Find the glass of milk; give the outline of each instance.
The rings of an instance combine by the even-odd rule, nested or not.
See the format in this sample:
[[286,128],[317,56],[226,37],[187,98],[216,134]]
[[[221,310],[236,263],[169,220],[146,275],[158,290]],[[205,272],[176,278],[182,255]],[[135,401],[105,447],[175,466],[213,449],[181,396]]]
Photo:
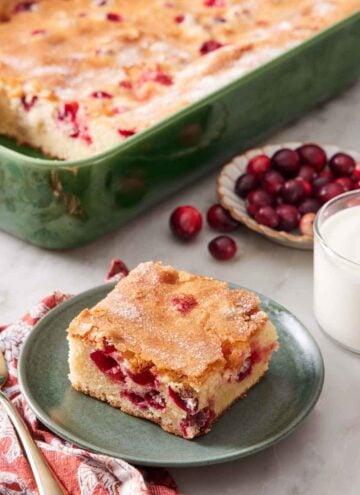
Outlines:
[[341,195],[326,203],[317,214],[314,226],[314,306],[315,316],[321,328],[331,337],[341,345],[355,352],[360,353],[360,190],[356,190]]

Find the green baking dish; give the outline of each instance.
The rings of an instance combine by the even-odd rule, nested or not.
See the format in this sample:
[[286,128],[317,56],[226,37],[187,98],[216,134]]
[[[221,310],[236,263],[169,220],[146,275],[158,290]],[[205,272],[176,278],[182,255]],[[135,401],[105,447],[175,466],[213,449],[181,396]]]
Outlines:
[[0,138],[0,229],[40,246],[48,248],[70,248],[92,240],[116,228],[133,216],[196,178],[212,167],[222,164],[234,154],[254,145],[275,129],[303,113],[316,104],[333,96],[360,74],[360,11],[293,49],[166,119],[149,129],[130,138],[116,147],[93,157],[77,161],[59,161],[47,159],[34,151],[18,145],[5,138]]

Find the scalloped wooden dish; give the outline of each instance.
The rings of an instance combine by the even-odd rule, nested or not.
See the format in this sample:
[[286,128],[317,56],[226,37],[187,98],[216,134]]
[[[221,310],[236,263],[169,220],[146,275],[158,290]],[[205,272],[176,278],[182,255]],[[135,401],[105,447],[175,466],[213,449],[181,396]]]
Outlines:
[[[253,157],[262,153],[272,156],[277,151],[282,148],[295,149],[305,143],[297,142],[290,142],[274,145],[269,145],[250,150],[243,154],[235,157],[227,164],[223,168],[217,179],[217,193],[219,200],[223,207],[227,209],[234,218],[242,223],[252,230],[262,235],[275,242],[285,246],[306,250],[313,250],[313,237],[302,235],[297,231],[292,232],[278,231],[257,223],[254,219],[250,217],[246,210],[245,201],[236,195],[234,191],[235,182],[238,177],[245,172],[248,161]],[[360,160],[360,153],[352,150],[344,149],[334,145],[325,145],[319,143],[323,148],[329,157],[340,151],[351,154],[357,162]]]

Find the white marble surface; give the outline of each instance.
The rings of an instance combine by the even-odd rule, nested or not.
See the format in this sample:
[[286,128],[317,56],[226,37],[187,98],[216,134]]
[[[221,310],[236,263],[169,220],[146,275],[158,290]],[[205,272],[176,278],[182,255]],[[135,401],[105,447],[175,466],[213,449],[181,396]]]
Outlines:
[[[101,283],[111,257],[119,256],[131,267],[144,260],[161,260],[177,267],[233,281],[265,293],[285,306],[301,319],[317,339],[323,353],[326,369],[325,386],[320,399],[314,410],[295,433],[274,447],[248,458],[223,465],[192,469],[174,469],[173,473],[184,495],[271,495],[358,495],[360,487],[360,357],[339,348],[323,335],[315,322],[312,309],[312,254],[275,245],[242,227],[235,235],[240,250],[235,260],[224,263],[214,261],[207,252],[207,242],[215,235],[206,227],[197,240],[186,246],[174,240],[168,230],[168,219],[170,211],[179,204],[194,204],[205,211],[215,200],[213,173],[190,188],[184,190],[121,229],[85,247],[62,252],[46,251],[24,243],[0,232],[0,324],[10,322],[41,297],[54,289],[76,293]],[[340,96],[271,138],[269,142],[278,142],[312,140],[360,150],[360,81]]]

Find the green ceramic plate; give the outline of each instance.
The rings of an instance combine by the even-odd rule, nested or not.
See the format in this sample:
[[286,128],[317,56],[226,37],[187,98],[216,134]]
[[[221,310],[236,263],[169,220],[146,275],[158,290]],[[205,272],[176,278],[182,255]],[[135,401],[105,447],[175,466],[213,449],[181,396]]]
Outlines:
[[101,402],[73,390],[68,380],[66,328],[71,319],[85,307],[92,306],[103,297],[114,285],[108,284],[90,290],[71,299],[53,310],[39,322],[26,341],[22,349],[19,366],[19,378],[22,391],[30,406],[41,421],[50,429],[60,436],[85,448],[96,452],[122,458],[135,463],[163,466],[191,466],[225,462],[252,454],[277,442],[293,431],[312,409],[322,389],[324,373],[322,356],[316,343],[299,321],[283,307],[261,295],[262,306],[277,327],[280,340],[280,350],[274,354],[267,376],[243,399],[230,408],[216,424],[210,433],[198,439],[187,441],[162,431],[157,425],[125,414]]

